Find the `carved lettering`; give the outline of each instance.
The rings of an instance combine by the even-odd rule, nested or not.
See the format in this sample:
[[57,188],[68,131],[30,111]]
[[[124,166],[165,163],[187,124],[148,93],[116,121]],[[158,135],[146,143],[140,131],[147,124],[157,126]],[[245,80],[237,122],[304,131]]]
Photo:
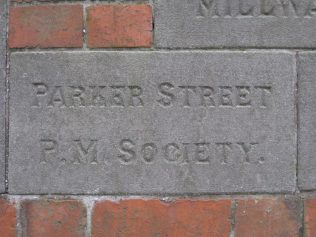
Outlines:
[[196,17],[199,18],[212,17],[216,18],[221,17],[284,17],[292,18],[309,17],[316,17],[316,0],[306,0],[302,1],[296,0],[259,0],[255,1],[245,0],[238,0],[234,1],[226,0],[199,0],[197,4]]
[[[261,85],[224,85],[220,86],[204,85],[176,85],[169,82],[165,82],[157,85],[157,97],[153,102],[164,108],[176,106],[186,108],[200,107],[211,108],[244,108],[249,107],[263,109],[269,107],[273,99],[271,86]],[[57,85],[53,86],[42,83],[32,83],[33,98],[30,103],[32,108],[58,108],[63,109],[77,107],[82,109],[87,107],[104,108],[126,108],[130,107],[134,108],[145,107],[149,102],[145,99],[154,96],[152,91],[147,91],[140,86],[135,85],[121,86],[61,86]]]
[[248,144],[241,142],[236,143],[239,145],[243,153],[245,162],[250,163],[250,155],[249,155],[250,153],[258,143],[252,143]]
[[155,156],[157,153],[157,146],[153,143],[147,143],[143,145],[141,150],[142,150],[143,157],[144,161],[148,162],[152,162],[153,161]]
[[220,163],[224,164],[227,164],[228,162],[228,152],[232,150],[232,143],[226,142],[222,143],[216,143],[217,146],[220,147],[222,155],[222,162]]
[[129,105],[132,106],[138,106],[142,107],[144,104],[143,99],[141,97],[143,92],[141,87],[137,86],[129,86],[130,92],[130,101]]
[[[54,162],[60,162],[67,165],[110,165],[111,163],[119,161],[120,163],[125,165],[142,163],[150,165],[154,163],[163,162],[172,165],[185,165],[189,164],[206,165],[216,162],[222,165],[229,165],[237,162],[246,164],[259,165],[265,163],[265,158],[260,152],[259,148],[261,144],[257,142],[209,142],[205,141],[197,142],[171,142],[167,143],[151,142],[138,143],[129,138],[123,139],[117,143],[117,146],[105,147],[101,140],[91,139],[73,139],[68,143],[64,141],[59,141],[56,139],[46,138],[40,140],[40,163],[48,165]],[[103,157],[107,157],[107,162],[99,163],[98,156]],[[108,156],[113,153],[114,157]]]
[[251,104],[250,94],[251,94],[249,86],[237,86],[236,89],[237,90],[236,97],[236,105],[239,106],[250,106]]
[[106,87],[104,86],[89,86],[92,92],[91,101],[91,106],[95,106],[104,107],[106,106],[106,99],[104,94],[103,93]]
[[207,163],[210,161],[209,146],[211,144],[207,143],[195,143],[196,148],[195,151],[195,157],[198,162]]
[[200,106],[209,107],[213,107],[215,106],[214,95],[214,91],[213,87],[207,86],[200,86],[201,94],[200,92],[201,101]]
[[114,106],[123,107],[125,106],[125,102],[124,93],[125,87],[123,86],[111,86],[112,90],[113,88],[112,94],[111,101]]
[[196,87],[194,86],[179,86],[179,88],[183,89],[184,98],[183,102],[184,100],[183,106],[185,107],[189,107],[191,106],[190,101],[190,93],[191,93],[195,94],[196,92]]
[[119,147],[120,154],[118,156],[120,160],[124,163],[128,163],[132,161],[136,158],[136,154],[134,150],[135,144],[134,142],[128,139],[123,139],[120,143],[120,149]]
[[59,108],[78,107],[82,108],[87,107],[97,107],[101,108],[109,106],[112,107],[144,107],[143,90],[140,86],[134,85],[126,85],[102,86],[104,85],[96,86],[97,85],[84,86],[80,85],[76,86],[70,85],[71,86],[48,85],[44,83],[39,83],[37,82],[32,84],[34,96],[31,105],[33,107],[49,107],[54,108],[61,107]]
[[83,142],[80,140],[74,140],[75,146],[77,148],[75,153],[74,156],[74,164],[88,163],[92,164],[96,164],[98,163],[97,156],[97,140],[90,140],[87,146],[83,145]]
[[208,15],[217,16],[219,16],[217,7],[216,2],[216,0],[200,0],[199,2],[197,16],[200,17],[204,17]]
[[76,104],[81,107],[85,106],[86,105],[85,100],[85,88],[81,86],[72,86],[70,87],[72,90],[72,94],[70,98],[71,98],[71,105],[72,107],[76,105]]
[[267,99],[267,94],[271,94],[271,87],[267,86],[256,86],[255,88],[260,91],[261,94],[260,99],[261,97],[260,107],[266,108],[268,105],[268,101],[267,103],[268,97]]
[[232,87],[226,86],[221,86],[223,87],[219,87],[220,93],[220,106],[231,106],[229,107],[233,106],[232,97],[231,99],[232,94],[233,90],[232,92]]
[[33,91],[35,92],[35,96],[33,102],[32,101],[32,106],[38,107],[40,106],[39,97],[43,97],[47,95],[48,87],[46,84],[42,83],[35,83],[31,84],[33,85]]
[[[269,107],[271,101],[272,87],[263,85],[264,86],[216,86],[218,87],[210,86],[199,86],[185,85],[187,86],[180,85],[178,86],[171,83],[164,83],[159,85],[158,103],[164,107],[181,106],[185,108],[196,107],[240,108],[244,107],[265,108]],[[160,91],[164,86],[167,91]],[[172,88],[172,94],[170,91]]]
[[57,141],[50,139],[43,139],[39,141],[41,142],[40,143],[41,151],[40,163],[46,164],[47,162],[47,156],[50,154],[56,154],[58,151],[58,146]]
[[181,157],[181,153],[179,145],[175,143],[168,143],[164,148],[164,155],[166,160],[172,162],[178,162]]
[[59,104],[60,107],[65,106],[65,101],[63,89],[61,86],[57,86],[53,88],[53,92],[51,94],[48,104],[49,107],[53,107],[57,104]]
[[159,94],[163,97],[157,100],[161,106],[168,106],[172,105],[173,100],[174,102],[175,97],[171,91],[175,87],[170,83],[162,83],[158,86],[159,90]]

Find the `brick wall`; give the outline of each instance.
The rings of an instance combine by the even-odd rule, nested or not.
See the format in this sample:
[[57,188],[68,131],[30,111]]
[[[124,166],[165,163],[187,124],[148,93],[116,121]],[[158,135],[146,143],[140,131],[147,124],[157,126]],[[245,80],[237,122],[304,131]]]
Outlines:
[[233,196],[190,198],[161,198],[161,199],[145,197],[92,197],[84,196],[64,197],[56,196],[46,197],[24,196],[5,196],[1,199],[0,214],[2,236],[60,236],[74,237],[87,236],[99,237],[108,236],[212,236],[216,237],[227,236],[246,237],[259,236],[285,236],[289,237],[300,236],[315,236],[315,199],[308,196],[301,198],[294,196],[267,195],[259,196]]
[[90,48],[148,48],[152,47],[153,30],[152,15],[152,7],[148,4],[116,4],[93,4],[86,6],[78,4],[34,5],[14,6],[10,8],[10,19],[9,27],[10,29],[9,42],[9,48],[81,48],[85,47]]
[[[190,14],[181,19],[180,11],[187,12],[187,7],[179,8],[166,0],[146,1],[56,1],[11,0],[7,2],[0,0],[4,18],[9,19],[2,36],[6,39],[7,49],[0,47],[1,52],[6,50],[5,67],[1,68],[6,74],[5,87],[6,109],[1,112],[6,115],[3,119],[6,129],[3,156],[4,164],[0,166],[5,177],[0,202],[0,237],[168,237],[316,237],[316,187],[313,181],[313,158],[300,161],[300,154],[304,157],[304,147],[297,151],[296,146],[305,144],[304,137],[300,137],[300,127],[297,120],[300,110],[296,105],[302,105],[302,110],[306,109],[305,98],[299,101],[296,94],[290,107],[289,116],[295,118],[295,123],[298,127],[291,125],[293,133],[283,129],[284,134],[293,135],[294,145],[290,141],[282,151],[286,153],[289,147],[295,152],[295,159],[277,175],[279,169],[287,165],[285,161],[275,164],[280,166],[267,169],[272,171],[261,178],[274,178],[262,186],[258,184],[244,188],[225,188],[228,182],[234,182],[233,178],[220,178],[217,184],[224,187],[205,191],[155,192],[149,189],[142,193],[129,191],[109,191],[80,188],[67,192],[59,191],[58,185],[64,185],[68,180],[57,183],[48,181],[44,170],[38,178],[34,167],[34,177],[27,176],[20,182],[30,184],[36,179],[39,189],[22,189],[14,177],[19,174],[11,173],[10,169],[17,166],[12,155],[13,149],[20,138],[8,140],[18,135],[11,133],[11,122],[10,113],[15,114],[15,106],[18,100],[12,99],[10,85],[16,86],[10,77],[19,69],[11,65],[11,59],[15,62],[26,53],[64,53],[64,60],[71,60],[67,53],[80,52],[79,58],[92,52],[161,52],[168,53],[180,51],[206,53],[225,53],[229,52],[238,53],[285,55],[284,60],[288,56],[296,77],[295,85],[301,72],[310,75],[312,71],[303,67],[299,68],[306,55],[316,47],[316,28],[313,19],[316,9],[312,5],[302,13],[297,5],[288,5],[282,14],[273,9],[261,10],[262,15],[269,18],[269,13],[279,21],[266,27],[259,22],[261,15],[255,11],[252,16],[245,6],[242,11],[245,18],[240,18],[231,11],[225,19],[237,18],[233,21],[244,21],[249,17],[256,17],[252,24],[241,26],[227,23],[209,28],[192,20]],[[208,12],[212,1],[199,1],[185,1],[189,4],[196,2],[198,22],[205,20],[207,14],[215,14],[215,23],[224,13]],[[17,173],[23,173],[25,168],[33,165],[23,160],[18,162],[19,169]],[[245,179],[261,179],[257,177],[247,177],[247,171],[238,169]],[[289,173],[292,179],[288,182],[283,180]],[[46,94],[40,88],[37,92],[39,96]],[[47,153],[54,152],[53,148],[46,147]],[[261,156],[256,165],[265,162]],[[20,117],[33,117],[21,112]],[[278,81],[279,76],[272,73],[272,77]],[[24,65],[34,65],[32,59]],[[24,132],[23,128],[19,128],[20,134]],[[308,148],[316,145],[311,142]],[[18,119],[14,117],[12,124]],[[136,65],[142,64],[135,60]],[[295,87],[300,93],[301,88]],[[45,188],[39,186],[45,183]],[[313,138],[306,138],[310,142]]]

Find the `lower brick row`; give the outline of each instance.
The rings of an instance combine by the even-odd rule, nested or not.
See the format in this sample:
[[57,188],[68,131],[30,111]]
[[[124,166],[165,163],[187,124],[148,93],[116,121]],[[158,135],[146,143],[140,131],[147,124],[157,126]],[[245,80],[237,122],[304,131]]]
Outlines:
[[0,200],[0,223],[1,237],[25,236],[30,237],[51,237],[55,236],[62,237],[118,237],[143,237],[179,237],[262,237],[309,237],[316,236],[316,199],[290,196],[258,196],[231,198],[197,199],[121,199],[105,200],[99,197],[84,197],[76,199],[44,198],[3,196]]

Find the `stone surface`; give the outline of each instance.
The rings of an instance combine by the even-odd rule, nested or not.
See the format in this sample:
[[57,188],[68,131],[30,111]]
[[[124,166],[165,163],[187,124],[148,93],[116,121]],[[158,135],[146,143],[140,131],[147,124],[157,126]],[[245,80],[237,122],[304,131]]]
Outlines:
[[194,236],[205,237],[225,237],[229,236],[230,230],[231,204],[231,200],[179,200],[172,202],[165,203],[158,200],[124,200],[119,202],[105,201],[96,202],[92,214],[92,237],[128,237],[132,236],[145,237],[165,236],[172,237],[190,237]]
[[296,152],[296,135],[295,86],[296,82],[295,55],[287,52],[224,52],[210,53],[202,51],[192,52],[181,51],[172,53],[162,52],[111,52],[13,53],[11,57],[10,145],[9,172],[9,193],[22,194],[68,193],[77,194],[157,194],[256,192],[291,192],[295,190]]
[[316,188],[316,174],[315,176],[316,168],[316,106],[315,108],[316,100],[316,80],[315,76],[316,70],[316,53],[310,52],[306,52],[304,53],[300,53],[298,65],[299,65],[299,79],[298,83],[299,103],[299,123],[298,127],[299,129],[298,152],[299,170],[298,175],[299,177],[298,182],[300,189],[307,190],[311,190]]
[[23,236],[38,237],[53,237],[57,236],[62,237],[85,237],[86,229],[86,215],[87,215],[85,206],[82,202],[75,200],[26,200],[21,203],[21,213]]
[[61,5],[57,6],[51,5],[40,5],[42,6],[12,7],[10,9],[9,32],[9,37],[8,41],[10,48],[54,48],[58,47],[81,48],[83,45],[83,6],[79,5]]
[[6,81],[5,83],[6,77],[6,21],[7,23],[6,16],[6,4],[7,4],[5,0],[0,0],[0,56],[0,193],[1,193],[5,191],[5,96],[6,92],[5,87]]
[[16,237],[16,232],[17,234],[16,227],[16,221],[17,217],[15,216],[17,215],[16,212],[15,203],[9,201],[2,197],[0,197],[0,223],[1,237]]
[[151,6],[144,4],[111,4],[109,5],[102,5],[92,6],[87,9],[88,37],[88,47],[93,48],[118,47],[151,47],[153,35],[152,12]]
[[289,237],[296,237],[300,236],[299,231],[301,227],[301,218],[300,213],[302,213],[302,206],[299,200],[291,197],[286,199],[282,198],[271,198],[253,199],[237,200],[235,222],[235,237],[264,237],[268,236]]
[[291,0],[287,1],[243,0],[230,1],[224,0],[155,0],[155,36],[156,42],[159,47],[171,48],[218,47],[251,47],[260,48],[265,47],[292,48],[299,47],[310,48],[316,46],[316,4],[314,0]]

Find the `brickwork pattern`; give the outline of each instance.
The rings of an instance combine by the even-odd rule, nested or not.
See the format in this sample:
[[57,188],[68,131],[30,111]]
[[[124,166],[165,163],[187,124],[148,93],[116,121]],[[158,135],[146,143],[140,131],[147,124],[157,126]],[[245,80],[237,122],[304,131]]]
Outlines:
[[[255,1],[262,4],[251,7],[254,1],[244,0],[238,5],[215,5],[222,1],[200,0],[100,1],[16,0],[0,0],[0,40],[0,79],[5,81],[6,89],[1,91],[6,97],[6,122],[6,132],[1,136],[6,139],[6,149],[2,152],[6,162],[0,160],[0,237],[240,237],[316,237],[316,162],[314,157],[315,141],[315,92],[316,2],[311,0],[293,1],[281,1],[272,7],[263,0]],[[26,177],[22,182],[50,183],[43,193],[39,184],[37,189],[19,191],[17,182],[10,170],[9,133],[10,124],[9,109],[13,103],[18,104],[11,90],[23,84],[16,85],[9,76],[19,74],[19,80],[27,81],[28,73],[17,73],[17,66],[9,63],[22,60],[26,53],[25,66],[33,65],[33,53],[51,61],[50,67],[38,68],[30,73],[34,76],[47,70],[57,76],[63,75],[68,66],[59,65],[60,72],[55,68],[59,61],[53,59],[56,55],[64,62],[72,63],[71,73],[79,77],[83,74],[78,67],[85,67],[87,63],[96,70],[101,67],[98,63],[91,63],[85,56],[95,51],[107,52],[106,57],[116,57],[116,61],[102,61],[100,55],[90,56],[103,65],[111,65],[117,62],[118,66],[111,75],[135,77],[135,72],[149,77],[154,75],[142,69],[138,72],[131,69],[135,64],[140,68],[144,65],[154,65],[148,59],[135,58],[139,52],[158,52],[166,55],[180,51],[195,54],[186,64],[179,60],[178,66],[170,60],[162,60],[157,63],[157,75],[162,76],[170,75],[159,66],[165,65],[176,75],[185,77],[177,69],[189,76],[204,76],[199,70],[207,68],[198,66],[193,74],[194,63],[207,64],[199,55],[215,51],[218,55],[217,67],[222,66],[220,54],[236,52],[240,54],[225,61],[238,61],[240,68],[249,69],[247,75],[255,74],[256,65],[260,65],[267,74],[276,80],[286,82],[279,87],[285,91],[278,91],[284,100],[277,101],[283,105],[272,125],[264,120],[265,126],[275,132],[270,138],[280,142],[277,148],[266,151],[272,153],[276,150],[285,157],[263,172],[259,168],[254,176],[242,168],[250,166],[252,146],[258,145],[252,142],[248,147],[241,143],[221,143],[224,155],[231,150],[233,145],[244,150],[246,166],[237,169],[243,174],[242,181],[247,185],[234,185],[233,192],[226,192],[224,186],[216,181],[214,186],[218,193],[188,193],[169,195],[162,192],[157,195],[130,195],[120,192],[107,193],[95,187],[86,188],[87,182],[93,182],[93,178],[86,176],[81,186],[72,192],[53,192],[59,190],[48,175],[42,171],[34,172],[31,178]],[[278,126],[288,139],[286,144],[299,143],[289,149],[281,148],[281,137],[272,126],[284,122],[284,109],[292,113],[286,118],[298,126],[288,123],[292,129]],[[207,98],[212,103],[210,87],[187,88],[187,95],[201,89],[200,100],[206,104]],[[151,143],[141,149],[144,163],[150,163],[155,146]],[[241,88],[236,85],[240,106],[247,104],[248,86]],[[26,166],[35,168],[22,157],[15,164],[22,166],[17,172],[22,178]],[[249,64],[240,55],[248,59],[258,54],[262,61],[265,54],[272,54],[265,61]],[[196,143],[196,156],[200,158],[199,162],[204,163],[204,143]],[[42,97],[47,94],[45,84],[37,83],[37,96]],[[168,92],[177,86],[164,83],[164,99],[173,98]],[[45,151],[50,155],[55,152],[54,141],[45,140],[47,146]],[[130,147],[136,144],[126,139],[124,154],[133,155]],[[226,175],[219,178],[220,182],[232,184],[235,176]],[[132,99],[138,98],[140,89],[136,87],[129,87]],[[72,176],[59,183],[65,187],[78,177]],[[81,152],[86,156],[93,143],[86,147],[81,144]],[[234,73],[222,70],[221,75],[226,78],[231,77]],[[294,87],[297,94],[285,102]],[[263,183],[270,178],[275,180],[260,187],[256,183]],[[280,67],[278,73],[263,66]],[[291,75],[284,73],[283,68],[296,75],[292,82]],[[259,157],[255,164],[264,164],[264,157]],[[82,103],[80,91],[76,90],[76,98]],[[265,97],[261,94],[261,107],[265,107]],[[26,113],[17,117],[35,118]],[[228,96],[222,91],[224,105]],[[269,93],[268,87],[262,88],[262,93]],[[184,107],[189,108],[188,96]],[[221,165],[228,163],[225,156]],[[196,189],[188,180],[191,190]],[[233,89],[225,85],[226,92]],[[160,100],[168,106],[170,101]],[[75,52],[78,59],[69,55]],[[52,102],[63,100],[62,96]],[[27,130],[18,128],[22,133]],[[133,59],[129,53],[135,53]],[[56,165],[53,170],[59,172]],[[36,159],[29,155],[29,160]],[[290,154],[297,158],[292,160]],[[55,88],[55,94],[60,86]],[[186,150],[187,144],[182,144]],[[222,120],[229,120],[228,116]]]
[[294,196],[256,196],[229,198],[225,197],[180,199],[173,198],[165,199],[152,199],[148,198],[138,199],[115,198],[111,199],[104,197],[80,197],[63,199],[59,197],[31,197],[3,196],[0,202],[1,237],[14,237],[20,235],[33,237],[46,236],[97,237],[134,236],[145,237],[166,236],[175,237],[180,236],[189,237],[193,236],[208,237],[226,237],[231,236],[244,237],[260,236],[291,237],[298,236],[311,237],[315,236],[315,205],[316,199],[310,195],[300,199]]

